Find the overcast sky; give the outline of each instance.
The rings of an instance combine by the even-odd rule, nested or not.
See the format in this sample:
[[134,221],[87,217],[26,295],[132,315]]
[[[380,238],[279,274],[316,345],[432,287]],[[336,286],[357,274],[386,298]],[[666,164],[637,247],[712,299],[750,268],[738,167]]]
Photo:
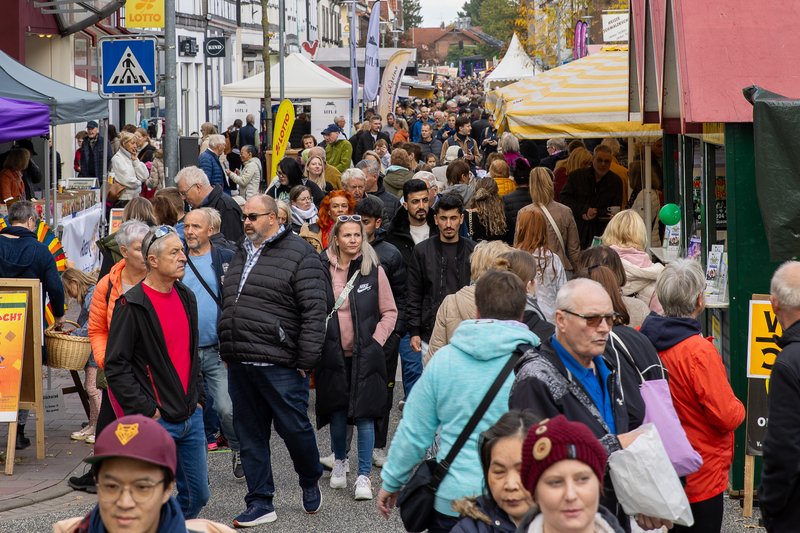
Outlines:
[[439,26],[443,20],[446,24],[455,20],[457,13],[464,4],[464,0],[420,0],[421,10],[421,14],[423,17],[422,27],[426,27]]

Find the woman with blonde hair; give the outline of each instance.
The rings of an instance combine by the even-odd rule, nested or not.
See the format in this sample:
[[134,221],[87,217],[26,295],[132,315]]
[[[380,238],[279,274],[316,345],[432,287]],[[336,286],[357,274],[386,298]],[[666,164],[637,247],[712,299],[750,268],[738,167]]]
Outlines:
[[475,319],[477,315],[477,309],[475,301],[475,283],[488,271],[494,267],[497,260],[504,254],[514,250],[507,244],[499,240],[479,242],[475,247],[470,257],[470,284],[462,288],[455,293],[445,297],[437,311],[434,328],[430,339],[428,351],[424,354],[423,363],[427,364],[437,350],[449,343],[453,334],[457,328],[464,320]]
[[488,170],[488,174],[490,178],[494,179],[498,187],[498,192],[501,197],[515,190],[516,186],[515,182],[510,177],[510,166],[501,158],[496,158],[490,163]]
[[319,189],[328,193],[334,190],[333,186],[325,180],[325,174],[326,164],[322,157],[315,155],[310,155],[303,169],[303,177],[311,181],[319,187]]
[[569,279],[572,275],[581,250],[579,236],[573,214],[570,208],[554,200],[554,190],[553,173],[547,167],[537,167],[531,170],[529,181],[529,187],[532,204],[521,209],[518,214],[514,242],[515,248],[519,242],[521,228],[520,216],[526,211],[538,208],[544,215],[547,222],[546,232],[548,249],[558,256]]
[[567,183],[569,174],[576,170],[587,168],[591,165],[593,157],[591,153],[585,147],[577,147],[571,150],[565,164],[559,167],[554,174],[554,198],[558,201],[560,198],[560,193],[566,183]]
[[328,293],[328,307],[332,309],[327,326],[327,335],[320,360],[315,369],[316,399],[316,415],[318,430],[330,423],[331,441],[335,459],[329,485],[335,489],[346,488],[348,466],[346,452],[347,428],[348,419],[358,430],[357,446],[358,463],[354,494],[356,500],[370,500],[373,496],[370,478],[374,441],[374,422],[384,416],[388,380],[383,346],[394,330],[397,318],[397,309],[389,282],[377,254],[370,245],[360,215],[339,215],[333,225],[329,247],[320,255],[331,289]]
[[518,230],[514,248],[530,253],[536,261],[537,301],[544,314],[545,318],[550,322],[554,322],[556,307],[556,295],[560,289],[567,281],[565,271],[560,258],[549,249],[547,241],[547,232],[548,222],[540,207],[520,211],[518,218]]
[[400,118],[395,120],[395,126],[397,130],[392,139],[392,144],[393,146],[399,143],[405,143],[409,142],[409,134],[408,125],[405,119]]
[[632,210],[628,209],[616,214],[609,222],[602,236],[602,243],[616,251],[622,262],[626,274],[627,282],[622,288],[623,295],[635,297],[648,305],[651,311],[661,314],[663,310],[655,291],[657,277],[665,267],[659,263],[653,263],[649,255],[646,251],[647,229],[641,217]]
[[[61,275],[65,293],[69,297],[76,300],[81,309],[76,321],[79,327],[69,333],[74,336],[88,337],[88,327],[89,315],[96,284],[96,278],[70,266]],[[73,440],[85,441],[90,444],[94,444],[97,420],[100,408],[102,394],[96,385],[97,377],[97,365],[91,352],[89,359],[84,369],[85,376],[84,385],[89,401],[89,414],[88,425],[78,431],[73,432],[70,437]]]
[[487,177],[476,180],[474,187],[474,193],[467,205],[464,221],[470,238],[477,242],[488,240],[504,240],[507,236],[507,225],[503,201],[499,195],[496,180]]
[[138,159],[139,141],[136,134],[123,131],[120,135],[120,148],[111,159],[111,171],[114,175],[114,181],[126,187],[120,194],[114,206],[123,207],[132,199],[140,196],[142,185],[149,177],[149,171],[144,163]]

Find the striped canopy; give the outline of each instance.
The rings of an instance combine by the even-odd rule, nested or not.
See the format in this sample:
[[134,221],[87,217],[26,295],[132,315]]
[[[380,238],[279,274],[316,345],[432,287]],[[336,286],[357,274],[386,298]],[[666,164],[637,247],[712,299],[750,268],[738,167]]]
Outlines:
[[628,47],[606,47],[601,51],[537,75],[532,79],[523,80],[489,92],[487,96],[487,109],[495,113],[499,130],[509,131],[521,139],[547,139],[553,137],[587,138],[602,137],[661,136],[659,125],[642,125],[639,120],[628,120]]

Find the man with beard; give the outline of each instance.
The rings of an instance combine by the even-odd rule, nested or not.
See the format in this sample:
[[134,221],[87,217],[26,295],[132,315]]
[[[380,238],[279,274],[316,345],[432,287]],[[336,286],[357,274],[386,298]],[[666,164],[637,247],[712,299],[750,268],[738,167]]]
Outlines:
[[458,195],[446,194],[437,202],[434,212],[439,234],[422,242],[415,247],[408,268],[407,297],[407,315],[410,337],[410,349],[415,352],[423,352],[423,341],[426,345],[432,333],[438,308],[446,296],[454,293],[469,283],[471,278],[469,259],[476,243],[468,238],[460,238],[459,229],[463,221],[464,203]]

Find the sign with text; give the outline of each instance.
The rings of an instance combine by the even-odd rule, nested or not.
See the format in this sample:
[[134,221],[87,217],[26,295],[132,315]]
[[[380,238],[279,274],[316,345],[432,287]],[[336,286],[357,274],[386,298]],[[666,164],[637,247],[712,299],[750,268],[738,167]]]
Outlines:
[[769,301],[761,300],[750,300],[749,305],[749,316],[747,366],[747,374],[748,378],[768,379],[770,375],[773,365],[780,351],[777,342],[782,333],[781,327]]
[[604,42],[628,42],[629,38],[629,17],[628,13],[617,13],[613,14],[602,14],[603,38]]
[[125,28],[165,28],[165,4],[164,0],[129,0],[125,6]]
[[289,136],[295,121],[295,117],[294,108],[290,100],[284,99],[281,103],[275,118],[275,127],[273,137],[273,141],[271,167],[271,172],[268,178],[268,183],[277,173],[277,168],[278,164],[283,157],[289,141]]
[[345,117],[345,124],[344,129],[348,140],[352,129],[349,112],[350,99],[323,99],[311,98],[311,133],[314,135],[318,142],[322,140],[322,136],[321,132],[339,116]]
[[748,379],[748,394],[746,414],[746,454],[756,456],[762,455],[763,440],[766,434],[768,423],[768,407],[769,379]]
[[16,422],[19,405],[22,376],[27,315],[28,311],[28,294],[22,290],[13,292],[0,292],[0,357],[0,422]]

